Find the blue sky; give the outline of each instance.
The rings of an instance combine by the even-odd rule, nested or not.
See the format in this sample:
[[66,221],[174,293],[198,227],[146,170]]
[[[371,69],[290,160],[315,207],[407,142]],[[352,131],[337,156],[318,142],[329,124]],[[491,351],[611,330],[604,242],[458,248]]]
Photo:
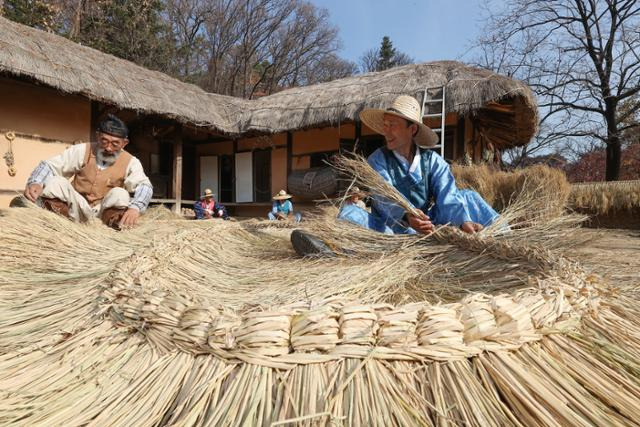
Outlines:
[[341,57],[356,62],[365,51],[373,47],[379,47],[382,37],[388,35],[396,48],[408,54],[418,62],[445,59],[459,59],[465,54],[471,42],[481,32],[482,0],[310,0],[316,5],[329,10],[331,22],[339,28],[339,34],[344,46],[339,53]]

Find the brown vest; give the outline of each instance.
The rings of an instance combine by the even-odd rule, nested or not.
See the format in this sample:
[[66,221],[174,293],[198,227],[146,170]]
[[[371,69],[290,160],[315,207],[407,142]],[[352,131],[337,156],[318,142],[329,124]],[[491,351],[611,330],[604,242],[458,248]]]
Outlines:
[[127,168],[130,160],[134,157],[123,149],[114,164],[101,171],[97,165],[96,155],[94,152],[94,147],[90,144],[86,144],[86,151],[83,168],[75,175],[72,185],[76,191],[86,198],[90,205],[93,206],[100,202],[111,189],[117,187],[124,187],[124,182]]

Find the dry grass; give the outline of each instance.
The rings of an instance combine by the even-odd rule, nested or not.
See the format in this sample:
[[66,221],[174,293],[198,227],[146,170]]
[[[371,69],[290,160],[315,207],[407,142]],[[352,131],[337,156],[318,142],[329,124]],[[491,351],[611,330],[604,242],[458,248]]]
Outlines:
[[530,203],[525,212],[525,219],[537,219],[552,218],[561,215],[567,204],[571,187],[562,171],[543,165],[536,165],[511,172],[494,171],[485,165],[477,165],[469,166],[453,165],[452,170],[459,188],[466,188],[473,189],[482,195],[497,211],[502,212],[512,203],[523,196],[536,195],[529,198]]
[[599,215],[631,210],[640,208],[640,180],[628,181],[606,182],[575,184],[571,185],[571,190],[569,198],[569,206],[574,209],[581,212],[590,214]]
[[168,208],[162,205],[150,206],[145,213],[141,217],[141,221],[158,221],[181,220],[185,220],[185,218],[181,215],[176,214],[175,212]]
[[450,167],[454,175],[458,188],[463,189],[471,189],[476,191],[482,196],[484,200],[495,208],[496,201],[499,197],[498,189],[501,175],[504,173],[490,169],[487,165],[482,164],[478,165],[466,166],[454,164]]
[[[115,232],[99,224],[77,225],[43,210],[12,210],[0,218],[0,313],[0,424],[33,425],[376,425],[632,425],[640,408],[640,317],[634,301],[611,292],[563,256],[573,242],[573,219],[531,222],[505,235],[495,227],[473,237],[445,227],[429,238],[372,235],[335,220],[335,211],[304,222],[330,240],[351,245],[354,252],[326,260],[299,259],[292,253],[284,227],[272,231],[266,222],[151,220],[128,232]],[[517,215],[521,198],[503,216]],[[500,269],[520,276],[519,283],[500,273]],[[447,304],[434,304],[438,297],[452,300]]]

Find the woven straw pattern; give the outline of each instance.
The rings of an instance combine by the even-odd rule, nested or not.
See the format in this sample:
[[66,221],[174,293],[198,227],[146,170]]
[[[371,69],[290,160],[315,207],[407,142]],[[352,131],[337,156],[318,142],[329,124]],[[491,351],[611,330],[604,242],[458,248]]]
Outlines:
[[[371,246],[366,234],[357,235],[366,250],[354,253],[354,259],[296,260],[280,238],[287,229],[266,230],[251,223],[251,233],[240,223],[154,220],[124,234],[105,229],[102,225],[79,226],[45,211],[12,211],[0,216],[3,249],[0,253],[0,396],[0,425],[145,425],[425,425],[429,426],[636,425],[640,399],[640,330],[637,300],[613,291],[557,255],[559,246],[568,244],[575,233],[560,234],[547,222],[542,229],[517,230],[508,236],[491,235],[474,237],[479,243],[446,231],[431,239],[413,241],[392,235]],[[450,287],[448,303],[424,302],[411,296],[431,297],[428,281],[404,272],[416,267],[441,288]],[[526,269],[528,288],[509,274],[501,276],[495,266]],[[525,249],[551,236],[563,236],[559,243],[531,252]],[[440,260],[457,267],[457,278],[439,270]],[[325,234],[336,242],[345,230],[334,221],[335,229]],[[197,236],[216,236],[195,248],[192,243]],[[405,260],[407,254],[423,259],[416,265]]]
[[563,322],[575,321],[588,312],[597,312],[599,304],[598,291],[586,280],[579,280],[577,285],[564,285],[555,280],[540,281],[537,288],[530,288],[508,295],[493,296],[477,293],[468,296],[458,303],[435,305],[426,302],[394,307],[388,304],[361,304],[333,299],[289,306],[272,311],[257,311],[239,315],[220,307],[205,307],[188,295],[148,289],[136,284],[135,275],[148,257],[136,256],[122,264],[113,275],[113,287],[103,290],[104,303],[109,306],[113,320],[123,325],[132,327],[144,334],[151,345],[165,351],[177,349],[195,354],[211,353],[230,361],[248,353],[258,357],[255,363],[267,366],[278,366],[313,363],[320,354],[331,358],[360,357],[376,349],[372,358],[407,360],[449,360],[476,355],[483,351],[498,351],[518,348],[525,343],[537,340]]

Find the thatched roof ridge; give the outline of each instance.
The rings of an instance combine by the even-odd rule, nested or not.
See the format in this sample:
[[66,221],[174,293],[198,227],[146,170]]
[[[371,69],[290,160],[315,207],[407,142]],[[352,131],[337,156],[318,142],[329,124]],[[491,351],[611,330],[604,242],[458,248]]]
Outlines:
[[526,121],[530,130],[526,143],[537,129],[537,103],[529,87],[520,81],[485,70],[454,61],[438,61],[427,63],[408,65],[380,72],[369,73],[315,85],[290,89],[259,99],[253,106],[248,127],[262,129],[272,132],[316,126],[321,123],[334,124],[342,121],[355,119],[363,108],[381,108],[389,105],[392,99],[401,94],[410,94],[421,100],[422,94],[426,87],[446,86],[446,111],[464,114],[476,111],[489,103],[507,99],[524,108],[520,113],[521,119]]
[[453,61],[444,61],[404,66],[381,72],[365,74],[316,85],[294,88],[255,100],[249,100],[208,93],[194,85],[185,83],[159,72],[149,70],[132,63],[73,42],[63,37],[21,25],[0,17],[0,72],[29,78],[67,93],[77,94],[108,104],[149,114],[156,114],[175,119],[180,122],[204,127],[233,136],[251,133],[274,133],[335,124],[356,119],[363,108],[386,106],[398,93],[420,96],[425,87],[447,86],[447,110],[461,113],[476,112],[488,103],[508,99],[514,106],[515,115],[510,120],[506,129],[519,128],[508,132],[505,139],[517,144],[527,143],[536,130],[537,122],[536,102],[529,88],[522,82],[484,70]]

